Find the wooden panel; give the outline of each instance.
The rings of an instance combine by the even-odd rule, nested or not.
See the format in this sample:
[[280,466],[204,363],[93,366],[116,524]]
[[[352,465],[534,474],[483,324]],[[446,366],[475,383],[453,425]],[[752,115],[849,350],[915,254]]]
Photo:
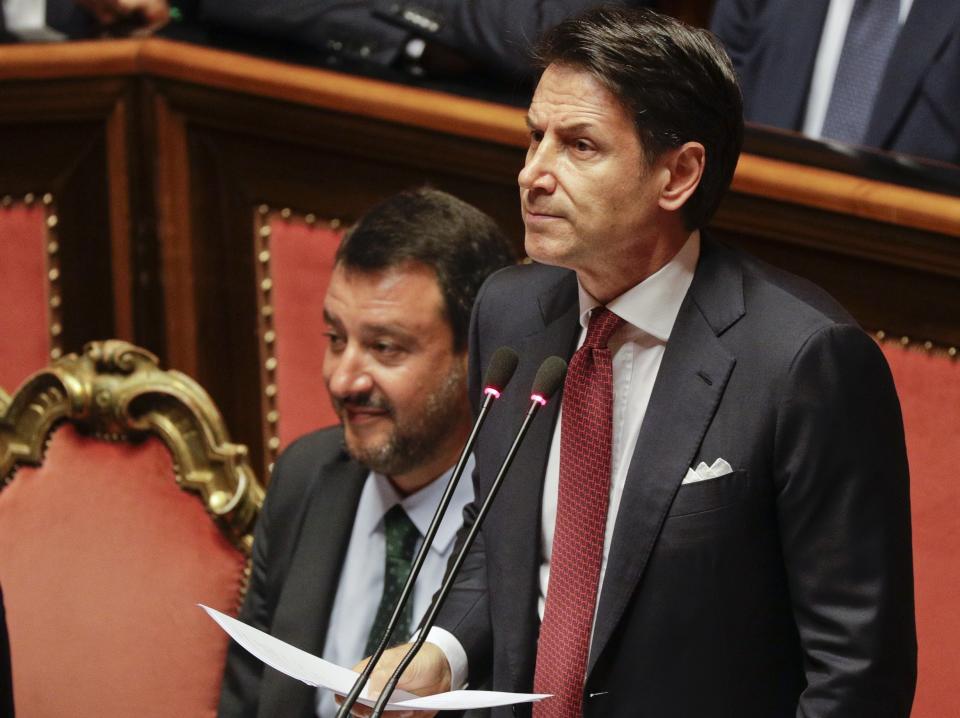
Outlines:
[[0,195],[51,194],[56,200],[57,207],[62,305],[62,341],[65,351],[78,351],[87,340],[113,336],[133,339],[132,284],[127,171],[127,111],[129,86],[122,80],[104,78],[30,81],[0,81],[0,131],[4,139],[4,150],[0,164]]

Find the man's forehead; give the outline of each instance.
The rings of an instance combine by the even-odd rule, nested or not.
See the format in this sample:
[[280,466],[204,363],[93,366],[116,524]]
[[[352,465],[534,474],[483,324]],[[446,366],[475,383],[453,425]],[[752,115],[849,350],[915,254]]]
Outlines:
[[335,316],[341,320],[360,319],[375,322],[389,318],[404,324],[419,324],[433,317],[435,309],[443,312],[443,300],[436,273],[431,267],[416,261],[374,270],[346,267],[339,263],[334,270],[324,301],[324,311],[328,318]]
[[611,116],[625,112],[625,108],[617,97],[589,71],[568,65],[551,64],[543,73],[535,91],[528,110],[527,121],[530,126],[548,123],[566,128],[604,124],[610,120]]

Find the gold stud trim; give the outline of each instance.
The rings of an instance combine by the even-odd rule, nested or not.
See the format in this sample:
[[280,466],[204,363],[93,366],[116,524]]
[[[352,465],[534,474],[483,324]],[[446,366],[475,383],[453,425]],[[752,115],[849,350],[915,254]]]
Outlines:
[[265,450],[265,475],[269,477],[269,468],[277,458],[280,444],[277,421],[270,422],[267,417],[278,416],[277,403],[276,370],[277,366],[274,319],[271,240],[272,238],[271,221],[276,214],[267,204],[258,206],[255,217],[255,242],[254,253],[258,261],[255,262],[257,287],[259,350],[260,358],[260,386],[264,388],[261,399],[262,439]]
[[[61,246],[57,233],[59,218],[52,193],[46,192],[39,196],[39,201],[43,208],[45,269],[47,303],[46,308],[46,321],[48,340],[48,356],[55,361],[63,355],[62,336],[63,331],[62,312],[62,276],[60,256]],[[0,208],[9,209],[19,204],[30,208],[38,202],[38,193],[28,192],[20,200],[11,195],[4,195],[0,200]]]
[[960,347],[939,344],[930,340],[915,340],[908,336],[894,337],[884,330],[879,330],[873,333],[875,338],[880,344],[896,344],[904,348],[922,352],[933,355],[944,355],[952,359],[956,359],[960,353]]

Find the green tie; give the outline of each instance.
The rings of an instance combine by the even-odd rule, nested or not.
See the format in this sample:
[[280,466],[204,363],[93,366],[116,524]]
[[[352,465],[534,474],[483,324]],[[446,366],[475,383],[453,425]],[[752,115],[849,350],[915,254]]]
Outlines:
[[[386,542],[385,561],[385,571],[382,596],[374,622],[369,633],[364,655],[370,656],[376,649],[389,622],[405,583],[411,571],[413,556],[420,533],[399,504],[391,508],[384,516]],[[409,637],[412,619],[412,602],[408,602],[398,624],[391,637],[390,646],[404,642]]]

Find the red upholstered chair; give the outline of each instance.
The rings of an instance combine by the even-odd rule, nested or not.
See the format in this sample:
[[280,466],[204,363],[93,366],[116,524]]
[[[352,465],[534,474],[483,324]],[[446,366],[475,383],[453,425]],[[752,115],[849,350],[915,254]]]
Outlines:
[[15,201],[6,196],[0,203],[0,305],[5,310],[0,313],[0,386],[9,392],[34,371],[48,362],[51,356],[59,356],[59,297],[57,293],[59,270],[57,263],[58,249],[51,225],[55,225],[57,217],[50,212],[52,199],[48,194],[38,200],[29,194],[25,201]]
[[82,356],[69,355],[28,379],[12,396],[0,395],[0,574],[9,629],[17,714],[29,718],[215,716],[227,641],[225,635],[196,605],[199,601],[235,615],[240,602],[252,540],[251,529],[264,492],[247,464],[245,447],[229,443],[222,420],[206,393],[184,374],[159,370],[155,356],[122,341],[88,344]]
[[886,342],[881,345],[893,373],[902,406],[910,467],[917,624],[919,651],[917,692],[912,715],[916,718],[941,718],[957,714],[957,688],[960,684],[960,527],[960,477],[960,360],[945,353],[905,347],[896,342]]
[[258,213],[257,244],[261,349],[265,411],[264,436],[270,461],[295,438],[315,429],[336,424],[338,420],[332,409],[322,379],[322,362],[327,343],[323,318],[323,303],[342,232],[338,220],[320,221],[313,215],[297,216],[287,209],[275,211],[263,206]]

